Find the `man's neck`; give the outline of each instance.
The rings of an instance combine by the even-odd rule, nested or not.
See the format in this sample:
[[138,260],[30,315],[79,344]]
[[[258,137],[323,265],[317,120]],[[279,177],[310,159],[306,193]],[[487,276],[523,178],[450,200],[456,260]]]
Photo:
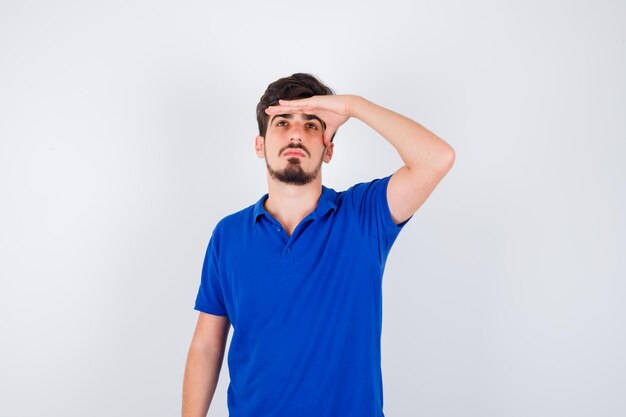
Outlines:
[[301,221],[316,208],[322,192],[322,188],[321,175],[306,185],[298,185],[286,184],[271,178],[268,173],[268,197],[264,204],[265,209],[269,212],[272,217],[279,221],[288,234],[290,236]]

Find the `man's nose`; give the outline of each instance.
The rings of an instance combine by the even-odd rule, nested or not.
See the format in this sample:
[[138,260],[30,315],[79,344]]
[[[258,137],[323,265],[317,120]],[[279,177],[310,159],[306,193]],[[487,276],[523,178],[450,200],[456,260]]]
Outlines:
[[294,124],[292,129],[290,133],[291,134],[290,139],[292,141],[296,140],[301,142],[302,140],[301,135],[302,137],[302,130],[301,126],[297,123],[295,124]]

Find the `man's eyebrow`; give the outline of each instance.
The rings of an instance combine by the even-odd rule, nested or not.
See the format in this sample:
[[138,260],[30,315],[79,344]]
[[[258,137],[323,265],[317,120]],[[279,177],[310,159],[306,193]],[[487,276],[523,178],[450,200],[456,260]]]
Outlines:
[[278,117],[280,117],[288,119],[293,119],[293,115],[291,114],[276,114],[278,115],[274,115],[271,119],[270,121],[270,125],[274,119]]
[[306,120],[315,120],[319,121],[323,128],[325,129],[326,127],[326,125],[323,120],[322,120],[318,117],[314,115],[306,115],[305,113],[304,117],[305,115]]
[[[318,117],[314,115],[305,114],[303,115],[306,120],[315,120],[319,121],[323,128],[324,128],[325,130],[326,126],[325,122]],[[290,120],[294,118],[293,114],[276,114],[278,115],[274,115],[270,121],[270,125],[276,117],[281,117]]]

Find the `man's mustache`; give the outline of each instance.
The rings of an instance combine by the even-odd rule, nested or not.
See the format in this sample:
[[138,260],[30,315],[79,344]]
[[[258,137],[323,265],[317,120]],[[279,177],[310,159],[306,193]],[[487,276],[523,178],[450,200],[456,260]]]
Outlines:
[[307,156],[311,157],[310,153],[306,147],[300,143],[290,143],[290,144],[280,149],[279,154],[279,156],[285,151],[288,149],[300,149],[304,151],[307,155]]

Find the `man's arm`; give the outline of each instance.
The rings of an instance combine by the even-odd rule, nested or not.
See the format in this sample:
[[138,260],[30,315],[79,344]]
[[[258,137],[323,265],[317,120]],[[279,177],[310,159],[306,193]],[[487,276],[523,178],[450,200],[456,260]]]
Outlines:
[[393,174],[387,189],[387,199],[394,223],[399,224],[410,218],[424,202],[451,168],[455,159],[455,153],[452,147],[443,140],[413,120],[375,104],[359,96],[351,95],[324,95],[296,100],[280,100],[278,106],[271,106],[265,111],[269,114],[286,113],[298,113],[315,114],[326,122],[327,127],[324,133],[325,146],[333,146],[330,142],[337,129],[351,117],[358,118],[376,131],[394,146],[405,165]]
[[415,121],[378,105],[358,96],[351,96],[349,114],[364,122],[376,131],[394,146],[405,165],[396,171],[390,179],[387,189],[387,198],[391,214],[395,223],[399,224],[410,218],[425,201],[454,164],[455,156],[454,150],[450,145]]
[[200,311],[195,331],[188,354],[183,383],[182,417],[206,417],[210,405],[216,388],[223,360],[230,324],[228,317],[207,314]]

